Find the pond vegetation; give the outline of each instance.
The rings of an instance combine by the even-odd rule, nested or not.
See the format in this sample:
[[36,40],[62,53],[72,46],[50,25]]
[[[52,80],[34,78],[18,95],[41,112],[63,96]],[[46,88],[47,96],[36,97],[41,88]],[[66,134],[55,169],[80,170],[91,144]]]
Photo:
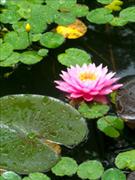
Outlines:
[[1,24],[0,41],[0,79],[1,83],[0,98],[0,168],[1,173],[0,180],[58,180],[62,179],[66,180],[87,179],[94,180],[98,179],[105,180],[130,180],[135,179],[135,98],[135,53],[134,48],[135,36],[134,32],[135,12],[135,4],[133,0],[122,1],[122,0],[56,0],[0,0],[0,8],[2,13],[0,15]]

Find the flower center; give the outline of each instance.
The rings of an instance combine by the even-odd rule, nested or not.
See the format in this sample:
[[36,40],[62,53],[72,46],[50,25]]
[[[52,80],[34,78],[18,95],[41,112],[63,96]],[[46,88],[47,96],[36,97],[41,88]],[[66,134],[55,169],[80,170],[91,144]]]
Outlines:
[[95,80],[97,78],[95,74],[94,73],[86,72],[82,72],[84,73],[80,73],[79,78],[79,79],[83,81],[90,80]]

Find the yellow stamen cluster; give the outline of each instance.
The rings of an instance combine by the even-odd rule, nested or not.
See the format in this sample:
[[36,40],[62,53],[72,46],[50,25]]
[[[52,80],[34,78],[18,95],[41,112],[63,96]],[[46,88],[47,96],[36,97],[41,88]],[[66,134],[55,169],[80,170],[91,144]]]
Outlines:
[[113,11],[120,11],[121,9],[122,4],[123,6],[123,1],[121,0],[113,0],[113,2],[105,6],[105,8],[109,9]]
[[79,75],[79,79],[82,81],[91,80],[96,80],[97,77],[96,76],[94,73],[86,72],[84,72]]

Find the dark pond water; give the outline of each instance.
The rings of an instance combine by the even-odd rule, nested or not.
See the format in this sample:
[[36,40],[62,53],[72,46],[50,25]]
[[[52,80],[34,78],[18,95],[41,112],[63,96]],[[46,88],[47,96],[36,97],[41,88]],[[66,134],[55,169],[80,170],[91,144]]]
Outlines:
[[[21,64],[14,69],[8,68],[0,68],[0,97],[9,94],[18,94],[22,93],[47,95],[55,97],[64,100],[64,95],[57,90],[54,85],[54,80],[58,79],[60,71],[66,68],[57,62],[57,54],[64,52],[65,48],[73,47],[80,48],[85,50],[91,55],[93,60],[97,65],[101,63],[108,66],[110,70],[116,71],[118,76],[122,77],[135,74],[135,34],[134,32],[135,28],[131,23],[127,26],[122,28],[113,28],[106,26],[96,26],[90,25],[87,33],[85,37],[74,40],[67,40],[64,45],[55,50],[51,50],[48,55],[44,60],[37,64],[29,67]],[[93,121],[88,124],[90,130],[89,133],[88,140],[82,143],[73,149],[68,149],[63,147],[62,155],[74,157],[75,160],[79,163],[89,159],[100,159],[103,163],[106,168],[113,167],[114,158],[119,152],[127,150],[135,147],[135,130],[131,130],[126,126],[121,138],[115,140],[106,137],[100,132],[96,129],[96,125]],[[62,178],[53,176],[50,172],[48,175],[53,177],[51,179],[65,179],[63,180],[72,179],[78,179],[75,175],[71,178],[67,177]],[[8,76],[7,78],[7,73],[12,73]]]

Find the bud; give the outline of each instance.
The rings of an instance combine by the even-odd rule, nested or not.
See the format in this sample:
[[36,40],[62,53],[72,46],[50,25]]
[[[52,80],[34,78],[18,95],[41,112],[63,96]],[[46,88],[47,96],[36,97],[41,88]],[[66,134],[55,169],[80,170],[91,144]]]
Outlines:
[[30,24],[28,22],[25,27],[26,32],[30,32],[31,28]]

